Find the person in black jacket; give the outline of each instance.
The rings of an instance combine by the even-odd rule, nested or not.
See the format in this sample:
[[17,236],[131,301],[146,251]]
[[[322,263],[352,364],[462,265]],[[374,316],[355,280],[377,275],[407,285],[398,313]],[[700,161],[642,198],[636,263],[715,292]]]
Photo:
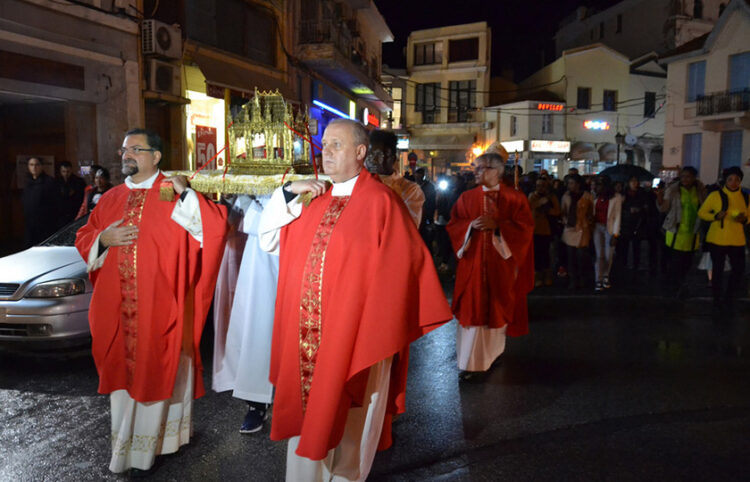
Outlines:
[[627,269],[630,248],[632,245],[633,259],[632,271],[637,271],[640,264],[641,243],[646,237],[648,229],[648,216],[651,209],[649,195],[640,187],[638,177],[631,177],[628,181],[627,186],[623,192],[624,199],[622,207],[621,230],[617,253],[619,258],[619,264],[622,269]]
[[419,228],[420,234],[432,253],[432,246],[435,236],[435,230],[436,194],[435,188],[431,182],[426,177],[426,173],[425,169],[420,167],[416,169],[415,173],[416,177],[416,181],[424,193],[425,199],[422,212],[422,219]]
[[22,200],[24,212],[25,230],[25,246],[29,247],[37,244],[51,235],[58,228],[57,223],[59,196],[57,192],[54,179],[44,173],[40,159],[33,157],[28,160],[27,166],[29,173],[22,194]]
[[59,170],[60,177],[56,179],[56,184],[60,200],[58,207],[59,211],[58,226],[61,227],[75,219],[84,198],[84,192],[86,185],[85,181],[81,178],[73,173],[73,169],[72,164],[68,161],[64,161],[60,163]]

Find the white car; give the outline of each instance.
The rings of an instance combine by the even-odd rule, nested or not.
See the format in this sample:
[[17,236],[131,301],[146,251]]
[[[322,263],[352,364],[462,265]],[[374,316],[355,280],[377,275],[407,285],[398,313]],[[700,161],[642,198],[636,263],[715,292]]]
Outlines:
[[88,310],[93,288],[86,273],[86,264],[74,246],[76,232],[87,221],[87,216],[68,224],[39,245],[0,259],[0,344],[32,348],[42,348],[84,344],[90,340]]

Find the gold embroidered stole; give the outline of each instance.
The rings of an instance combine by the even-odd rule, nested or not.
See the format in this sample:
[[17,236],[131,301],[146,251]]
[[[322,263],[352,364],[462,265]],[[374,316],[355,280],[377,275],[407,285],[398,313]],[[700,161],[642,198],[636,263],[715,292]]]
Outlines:
[[[482,319],[489,320],[490,312],[490,295],[489,297],[490,286],[487,271],[487,264],[494,248],[492,242],[493,230],[481,230],[481,245],[482,253],[481,274],[484,297],[482,305]],[[495,218],[497,214],[497,203],[499,191],[483,191],[483,210],[482,214]]]
[[[138,316],[137,304],[138,300],[137,289],[137,240],[131,244],[119,247],[118,252],[118,264],[120,281],[121,297],[120,315],[125,341],[126,375],[127,385],[132,386],[135,368]],[[121,227],[128,226],[139,226],[140,224],[148,190],[144,189],[131,189],[127,199]]]
[[348,202],[350,196],[333,197],[316,230],[303,271],[300,310],[299,339],[301,390],[301,396],[303,412],[305,411],[312,383],[317,354],[320,345],[322,330],[321,310],[322,306],[322,284],[326,253],[334,227]]

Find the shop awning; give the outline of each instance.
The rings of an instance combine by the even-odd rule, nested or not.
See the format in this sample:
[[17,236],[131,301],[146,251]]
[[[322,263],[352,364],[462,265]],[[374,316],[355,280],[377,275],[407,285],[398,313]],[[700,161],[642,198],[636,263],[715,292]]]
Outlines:
[[239,91],[252,93],[256,89],[263,91],[270,91],[278,89],[284,97],[291,100],[293,95],[283,80],[275,78],[248,67],[244,67],[236,63],[219,59],[211,55],[206,49],[201,48],[192,52],[191,56],[205,77],[207,82],[214,85]]
[[590,143],[580,142],[576,142],[571,146],[570,155],[570,160],[584,160],[599,161],[599,153],[594,145]]
[[604,143],[600,145],[598,151],[600,160],[605,161],[612,162],[617,160],[617,154],[618,152],[617,145],[612,143]]
[[410,139],[410,149],[433,150],[467,150],[471,148],[474,142],[474,136],[470,134],[468,135],[452,135],[430,136],[412,136]]

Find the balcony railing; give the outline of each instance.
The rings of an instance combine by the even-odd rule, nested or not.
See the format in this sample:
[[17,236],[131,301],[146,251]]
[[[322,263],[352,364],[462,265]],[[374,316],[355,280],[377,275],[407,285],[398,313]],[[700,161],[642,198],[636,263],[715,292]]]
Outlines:
[[702,116],[708,116],[725,113],[734,112],[741,112],[750,110],[750,89],[746,89],[741,91],[729,91],[717,93],[699,97],[697,101],[697,115]]
[[457,108],[449,108],[448,115],[448,122],[451,123],[480,122],[484,119],[481,118],[482,114],[482,111],[478,109],[474,108],[462,107]]
[[434,124],[440,122],[440,108],[429,110],[423,110],[422,113],[423,114],[422,119],[422,124]]
[[357,50],[354,46],[353,36],[346,23],[343,19],[316,19],[301,21],[299,36],[299,44],[333,44],[337,50],[355,66],[367,76],[377,80],[379,77],[377,70],[377,65],[368,65],[368,61]]

